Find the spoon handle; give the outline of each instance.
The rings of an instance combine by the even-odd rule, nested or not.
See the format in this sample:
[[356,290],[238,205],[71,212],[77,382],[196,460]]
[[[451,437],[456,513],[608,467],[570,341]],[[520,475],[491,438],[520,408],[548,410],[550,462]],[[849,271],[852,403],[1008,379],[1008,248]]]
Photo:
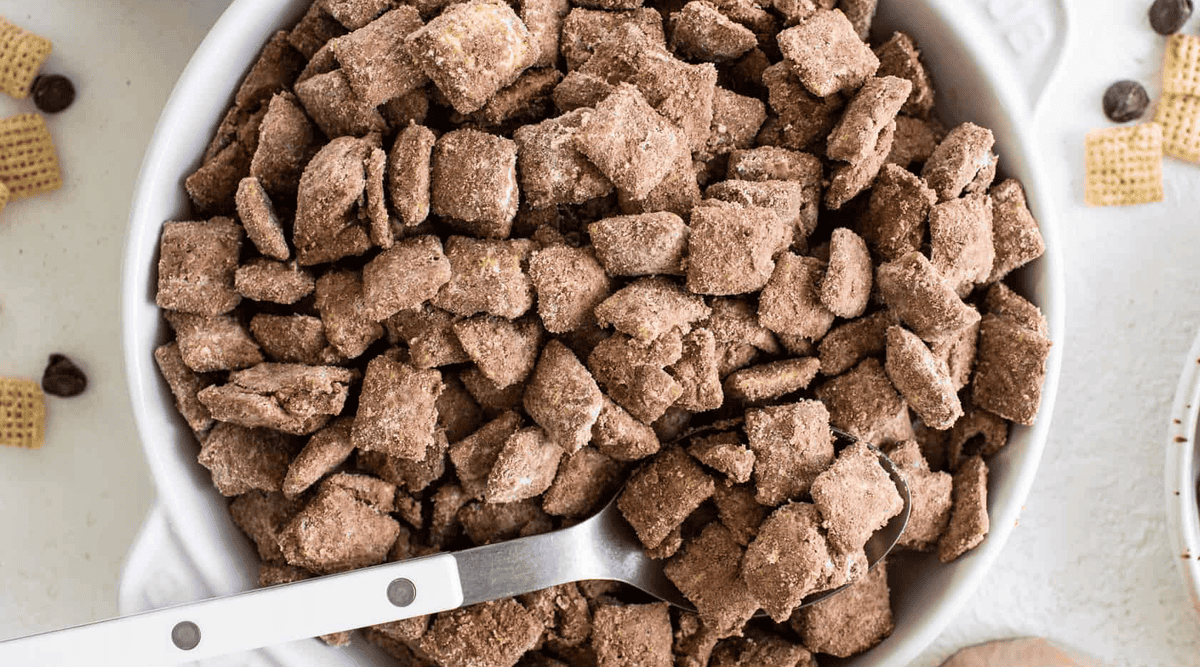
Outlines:
[[30,665],[49,666],[117,664],[128,666],[174,664],[457,608],[464,600],[458,565],[453,554],[445,553],[195,602],[7,641],[0,642],[0,665]]

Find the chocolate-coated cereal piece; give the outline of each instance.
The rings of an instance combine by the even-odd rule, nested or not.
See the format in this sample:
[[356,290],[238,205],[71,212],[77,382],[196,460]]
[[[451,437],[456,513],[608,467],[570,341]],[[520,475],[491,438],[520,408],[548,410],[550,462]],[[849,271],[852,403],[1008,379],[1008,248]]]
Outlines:
[[281,490],[286,497],[295,498],[327,474],[346,461],[354,449],[351,437],[352,418],[343,416],[335,419],[313,435],[289,465]]
[[916,163],[924,163],[931,155],[945,135],[944,129],[934,120],[928,121],[900,114],[896,119],[896,130],[891,151],[885,160],[886,164],[893,164],[908,169]]
[[871,649],[892,633],[895,625],[892,612],[887,577],[887,561],[878,564],[862,578],[837,595],[800,610],[797,616],[792,619],[792,625],[810,651],[841,657],[847,657]]
[[338,137],[320,149],[305,168],[299,184],[295,221],[292,240],[300,265],[307,266],[333,261],[349,255],[360,255],[367,251],[372,245],[367,229],[361,223],[356,210],[366,188],[366,175],[364,165],[373,147],[370,140],[351,137]]
[[391,0],[320,0],[315,4],[320,4],[332,17],[348,30],[357,30],[369,24],[392,5]]
[[569,349],[556,340],[552,340],[542,350],[532,376],[525,389],[523,404],[526,411],[549,435],[552,440],[567,453],[574,453],[590,441],[593,426],[596,422],[602,409],[602,395],[592,375]]
[[485,376],[502,389],[516,383],[523,382],[533,370],[537,358],[542,336],[541,326],[536,319],[527,317],[515,320],[483,315],[457,321],[451,326],[467,354]]
[[669,667],[673,666],[672,645],[672,627],[666,602],[635,605],[604,605],[595,610],[593,617],[593,642],[598,667]]
[[375,341],[384,335],[383,326],[367,315],[367,309],[363,294],[363,285],[359,274],[350,271],[332,270],[317,279],[315,306],[323,322],[326,336],[331,344],[349,360],[358,357]]
[[725,378],[724,387],[726,395],[745,402],[753,403],[774,399],[807,387],[817,373],[821,363],[816,357],[802,357],[776,361],[744,368],[734,371]]
[[530,207],[539,208],[561,204],[579,204],[612,191],[613,184],[574,144],[573,138],[591,112],[578,108],[560,116],[518,128],[513,136],[518,149],[518,163],[521,185],[521,193]]
[[712,200],[693,210],[689,248],[687,275],[687,288],[696,294],[730,295],[762,290],[776,269],[775,256],[791,242],[791,229],[770,209],[758,207],[746,207]]
[[879,61],[871,50],[858,36],[853,25],[840,10],[819,10],[795,26],[780,33],[777,37],[781,52],[807,88],[817,97],[826,97],[838,91],[857,88],[879,68]]
[[869,315],[839,325],[830,330],[821,340],[819,346],[820,370],[823,375],[832,376],[840,375],[854,366],[865,357],[882,354],[886,346],[886,329],[895,322],[888,311],[878,311]]
[[618,461],[632,461],[644,458],[658,452],[661,446],[657,435],[652,427],[634,418],[630,413],[607,397],[602,398],[602,407],[593,429],[592,442],[600,452]]
[[621,464],[602,453],[595,447],[588,446],[566,456],[561,463],[554,481],[543,497],[543,508],[546,513],[554,516],[581,517],[592,515],[620,484]]
[[553,246],[534,252],[529,264],[529,276],[536,292],[539,314],[546,331],[557,334],[585,328],[595,324],[594,310],[611,293],[611,281],[591,249],[562,246]]
[[762,85],[767,88],[769,105],[779,118],[780,134],[777,141],[764,141],[764,134],[770,124],[770,119],[764,125],[758,139],[759,144],[776,144],[793,150],[803,150],[818,140],[826,137],[838,121],[838,116],[845,104],[845,97],[837,92],[826,96],[814,95],[805,87],[795,71],[786,60],[770,66],[762,74]]
[[910,514],[904,530],[897,543],[897,548],[925,552],[932,550],[948,525],[952,503],[952,478],[949,473],[931,471],[915,440],[907,440],[886,452],[906,482],[910,496]]
[[410,56],[405,43],[405,37],[424,26],[416,8],[406,5],[400,5],[345,36],[338,37],[330,41],[329,45],[356,96],[367,105],[373,107],[424,85],[428,79]]
[[995,168],[990,157],[995,138],[990,130],[968,122],[960,125],[951,130],[929,157],[921,173],[926,182],[938,195],[940,201],[944,202],[958,197],[980,172],[988,167]]
[[712,478],[689,456],[681,448],[673,447],[660,453],[631,476],[617,502],[622,514],[634,528],[640,540],[649,548],[656,547],[702,503],[713,494],[714,486]]
[[758,605],[740,576],[740,566],[744,551],[734,538],[730,530],[717,521],[706,526],[699,536],[690,542],[663,567],[665,573],[689,601],[693,603],[704,622],[720,636],[740,634],[742,627],[757,611]]
[[301,509],[301,504],[283,497],[278,493],[268,493],[258,490],[253,490],[236,497],[229,507],[230,515],[236,526],[253,541],[261,561],[265,564],[283,565],[285,561],[278,543],[280,529]]
[[986,291],[984,299],[984,307],[988,314],[1007,318],[1045,337],[1049,337],[1049,326],[1045,317],[1036,306],[1019,295],[1004,283],[996,283]]
[[316,130],[291,93],[284,92],[275,95],[271,98],[259,129],[258,144],[251,161],[249,175],[257,179],[268,192],[275,195],[294,195],[301,175],[308,161],[318,150]]
[[1021,184],[1014,179],[1008,179],[992,187],[989,194],[992,211],[993,241],[995,256],[992,270],[986,282],[998,282],[1012,271],[1042,256],[1045,252],[1045,244],[1035,219],[1029,210]]
[[297,83],[294,88],[295,94],[311,119],[327,137],[359,136],[373,131],[377,132],[385,129],[386,123],[376,107],[370,105],[355,94],[344,71],[340,68],[314,75]]
[[287,469],[292,444],[291,438],[285,434],[266,429],[250,429],[232,423],[217,422],[203,440],[198,460],[212,475],[213,484],[222,495],[229,497],[240,495],[255,489],[270,492],[279,492]]
[[816,216],[819,201],[813,197],[815,191],[798,182],[778,180],[750,181],[729,179],[710,185],[705,193],[706,197],[736,204],[746,207],[759,207],[772,209],[789,230],[790,236],[785,242],[796,247],[803,247],[808,236],[815,230]]
[[420,370],[384,354],[372,359],[367,366],[352,434],[352,440],[359,449],[385,452],[389,456],[420,461],[435,444],[436,400],[442,389],[441,376],[437,370]]
[[825,264],[813,257],[804,257],[788,252],[780,257],[770,278],[760,294],[758,317],[763,326],[778,334],[802,336],[815,341],[826,335],[836,316],[827,309],[820,299],[820,282],[825,270]]
[[722,155],[735,150],[746,150],[751,148],[760,129],[767,117],[765,104],[759,98],[742,95],[718,86],[715,90],[713,100],[713,118],[708,139],[704,147],[705,153],[713,155]]
[[43,373],[41,384],[43,391],[47,394],[62,397],[72,397],[81,394],[86,388],[88,383],[86,374],[70,359],[64,355],[55,353],[49,356],[48,364]]
[[471,502],[462,507],[458,513],[458,518],[468,538],[476,545],[484,545],[547,532],[554,529],[550,517],[543,512],[535,501],[528,499],[502,504]]
[[870,254],[863,239],[846,228],[833,229],[830,246],[828,267],[821,282],[819,295],[822,303],[836,316],[850,319],[859,317],[864,313],[870,297],[873,274]]
[[710,4],[701,0],[693,0],[685,5],[678,13],[672,14],[671,48],[682,55],[697,60],[713,62],[722,62],[736,59],[757,45],[757,39],[751,30],[730,20]]
[[687,447],[687,452],[697,460],[714,469],[723,473],[734,483],[744,483],[748,482],[754,469],[755,453],[748,449],[736,432],[727,432],[706,436],[696,436]]
[[899,326],[891,326],[887,333],[887,353],[885,367],[888,377],[912,409],[925,423],[933,428],[943,430],[951,427],[963,413],[947,363],[936,357],[916,335]]
[[926,342],[937,343],[955,336],[964,329],[978,322],[980,314],[962,301],[925,256],[917,252],[911,252],[896,260],[880,265],[876,273],[876,283],[883,298],[890,311]]
[[639,279],[606,299],[595,307],[595,319],[601,327],[613,326],[617,330],[646,343],[673,329],[688,330],[691,324],[708,316],[710,311],[701,297],[689,293],[671,279],[662,277],[650,277]]
[[989,470],[987,465],[979,455],[967,459],[953,475],[953,505],[948,527],[938,542],[938,554],[940,562],[949,563],[980,544],[989,532],[990,524],[987,509],[987,481]]
[[749,544],[742,563],[742,577],[760,606],[778,623],[786,622],[793,610],[810,593],[815,592],[831,566],[829,546],[820,525],[820,514],[812,504],[792,502],[777,509],[762,523],[754,540]]
[[901,112],[913,117],[922,118],[928,117],[934,104],[934,90],[928,73],[920,59],[920,53],[913,39],[905,33],[895,32],[889,40],[874,50],[880,61],[880,66],[876,76],[893,76],[908,80],[913,88],[901,108]]
[[466,494],[479,500],[483,499],[488,477],[505,442],[521,427],[522,419],[516,412],[506,411],[470,435],[450,445],[448,453],[463,490]]
[[828,409],[832,425],[860,439],[878,446],[893,441],[898,441],[911,438],[913,434],[907,404],[897,392],[887,376],[883,365],[875,357],[867,357],[851,370],[827,381],[816,389],[817,396]]
[[238,215],[248,236],[260,253],[273,259],[286,260],[291,254],[285,238],[282,225],[277,217],[272,203],[265,190],[258,180],[252,176],[240,180],[235,198]]
[[334,573],[382,563],[401,528],[395,520],[357,499],[350,490],[338,486],[325,486],[314,499],[281,529],[279,544],[288,563],[319,573]]
[[255,339],[269,360],[288,363],[295,363],[315,366],[336,364],[344,361],[344,357],[331,346],[325,337],[324,326],[319,318],[305,315],[273,315],[261,313],[251,318],[250,329]]
[[433,305],[461,316],[469,316],[482,312],[512,319],[524,314],[532,306],[533,296],[532,282],[523,269],[533,245],[526,239],[502,241],[450,236],[445,243],[445,251],[451,265],[451,278],[432,301]]
[[223,314],[237,306],[241,298],[234,288],[234,278],[243,236],[242,228],[229,218],[219,217],[207,221],[185,222],[168,222],[163,225],[158,266],[158,289],[156,301],[161,308],[208,316]]
[[505,410],[516,409],[521,404],[525,388],[524,384],[514,384],[502,389],[498,387],[477,368],[472,366],[460,372],[459,377],[471,396],[483,410],[488,417],[494,416]]
[[571,10],[571,3],[567,0],[520,0],[520,17],[529,31],[538,55],[531,67],[552,67],[558,64],[560,53],[560,39],[565,18]]
[[294,262],[278,262],[256,256],[235,271],[235,288],[243,297],[256,301],[270,302],[288,305],[293,304],[313,292],[316,284],[310,271],[300,267]]
[[830,134],[827,144],[827,154],[829,158],[858,164],[874,153],[881,134],[888,124],[894,120],[911,91],[912,84],[908,80],[890,76],[868,78],[848,104],[841,119]]
[[769,632],[759,631],[748,631],[745,637],[724,639],[715,649],[712,654],[711,667],[816,667],[816,659],[803,647],[782,636]]
[[180,354],[178,343],[172,342],[156,348],[154,355],[155,360],[174,397],[176,407],[194,433],[199,436],[211,428],[214,422],[207,408],[197,399],[197,394],[207,383],[203,378],[192,371],[184,362]]
[[801,400],[794,403],[747,410],[745,427],[750,448],[755,454],[754,474],[757,500],[763,505],[776,506],[808,493],[815,478],[830,465],[834,458],[833,439],[830,430],[830,413],[820,401]]
[[587,365],[610,398],[643,423],[653,423],[682,395],[682,387],[664,368],[678,360],[682,353],[682,337],[676,329],[672,334],[665,334],[647,345],[623,334],[616,334],[598,343],[588,356]]
[[494,465],[487,478],[484,497],[487,503],[506,503],[534,497],[546,491],[554,480],[563,451],[541,428],[537,426],[518,430],[509,437],[499,451]]
[[990,314],[983,317],[980,329],[976,368],[972,383],[972,399],[975,405],[1020,424],[1032,425],[1039,408],[1046,371],[1046,364],[1052,345],[1049,338],[1009,318]]
[[677,128],[651,108],[637,88],[622,83],[616,91],[597,106],[595,112],[585,118],[573,137],[576,147],[593,162],[608,179],[635,199],[644,198],[666,176],[673,164],[673,159],[687,140]]
[[430,209],[431,160],[436,138],[432,131],[425,127],[414,123],[407,126],[397,135],[388,158],[387,178],[388,192],[394,208],[405,226],[415,226],[425,221]]
[[225,315],[206,317],[167,311],[166,318],[175,331],[179,352],[184,363],[194,371],[201,373],[249,368],[264,360],[260,349],[241,322],[233,316]]
[[589,225],[588,230],[596,255],[606,272],[613,276],[636,276],[660,274],[682,274],[684,256],[688,244],[690,229],[679,216],[667,211],[606,218]]
[[470,358],[462,347],[453,329],[455,315],[425,303],[419,310],[401,310],[387,320],[386,326],[389,333],[389,341],[394,344],[402,341],[407,344],[411,364],[417,368],[432,368],[469,361]]
[[877,454],[869,447],[859,440],[842,451],[830,467],[817,476],[811,491],[814,503],[821,514],[830,544],[843,552],[851,552],[861,548],[875,531],[885,526],[889,519],[902,511],[905,504],[888,473],[881,465]]
[[682,391],[675,405],[688,411],[701,412],[719,408],[723,402],[723,392],[720,378],[718,374],[718,362],[715,339],[708,329],[696,329],[683,337],[683,352],[681,358],[666,369],[679,384]]
[[476,236],[488,238],[507,238],[519,204],[519,189],[517,179],[517,144],[509,139],[469,129],[448,132],[439,138],[434,148],[432,160],[431,189],[432,210],[435,214],[454,219]]
[[434,434],[434,444],[427,449],[424,459],[418,460],[395,457],[376,451],[359,450],[356,456],[357,464],[381,478],[413,493],[419,493],[442,477],[446,468],[446,451],[448,447],[444,433],[439,430]]
[[215,419],[253,428],[265,427],[297,435],[305,435],[315,432],[333,416],[340,414],[348,394],[350,383],[357,379],[358,371],[334,366],[308,366],[297,364],[261,363],[251,368],[232,372],[226,384],[207,387],[198,393],[199,400],[207,406]]
[[839,166],[834,169],[825,200],[826,206],[832,210],[837,210],[870,187],[873,183],[890,153],[895,134],[896,124],[894,120],[884,127],[880,134],[872,152],[857,163]]
[[893,261],[907,253],[920,250],[925,237],[926,223],[930,210],[937,201],[936,193],[925,185],[921,179],[911,172],[898,165],[888,164],[883,167],[872,189],[867,214],[861,218],[856,228],[872,249],[884,261]]
[[438,293],[439,289],[451,279],[451,264],[443,252],[441,243],[437,236],[425,235],[401,240],[392,247],[379,254],[364,267],[362,273],[364,316],[373,321],[381,321],[401,310],[411,310],[419,308]]
[[929,225],[931,244],[931,259],[934,267],[948,284],[954,286],[959,295],[969,294],[976,284],[986,282],[992,271],[995,255],[993,240],[992,207],[986,196],[977,195],[968,196],[935,205],[930,212]]
[[957,471],[964,461],[973,456],[991,457],[1004,448],[1008,441],[1009,429],[1008,421],[986,410],[968,405],[965,415],[957,421],[948,434],[946,445],[947,468],[951,471]]

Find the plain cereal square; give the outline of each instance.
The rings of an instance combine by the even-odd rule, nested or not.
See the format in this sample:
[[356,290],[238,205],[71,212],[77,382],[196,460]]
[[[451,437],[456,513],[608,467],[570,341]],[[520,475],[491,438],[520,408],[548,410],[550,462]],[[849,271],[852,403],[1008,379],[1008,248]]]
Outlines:
[[618,461],[632,461],[642,459],[659,451],[661,444],[655,431],[652,427],[635,418],[626,410],[605,396],[601,410],[593,429],[592,442],[600,452]]
[[637,605],[604,605],[595,610],[593,617],[593,644],[596,654],[598,667],[669,667],[673,666],[672,643],[672,627],[666,602]]
[[1011,319],[989,314],[983,318],[980,328],[975,372],[972,381],[972,399],[975,405],[1020,424],[1031,425],[1039,410],[1047,360],[1053,343],[1047,337]]
[[830,548],[820,526],[820,514],[811,503],[791,502],[773,511],[759,527],[757,535],[749,545],[742,562],[742,577],[760,606],[778,623],[786,622],[794,609],[808,595],[816,591],[831,569]]
[[789,252],[779,258],[769,280],[760,294],[758,316],[763,326],[778,334],[796,335],[815,341],[821,339],[833,324],[835,315],[826,308],[820,297],[820,283],[825,271],[825,264],[816,258],[799,256]]
[[820,361],[815,357],[800,357],[775,361],[747,367],[734,371],[725,378],[724,387],[726,395],[744,402],[753,403],[779,398],[787,394],[806,388],[816,375],[820,367]]
[[201,373],[249,368],[263,361],[262,351],[243,324],[236,317],[225,315],[206,317],[167,311],[166,318],[175,331],[179,352],[184,363],[193,371]]
[[251,176],[240,180],[235,197],[235,201],[238,215],[248,236],[260,253],[267,257],[280,260],[287,260],[291,254],[285,238],[283,228],[275,212],[274,207],[265,190],[257,178]]
[[754,469],[757,501],[763,505],[776,506],[807,493],[814,480],[834,459],[833,437],[830,428],[830,413],[820,401],[802,400],[794,403],[747,410],[745,427],[751,449],[755,455]]
[[282,483],[282,493],[289,498],[295,498],[348,459],[354,448],[351,438],[351,428],[354,420],[349,417],[338,417],[312,435],[304,447],[291,462]]
[[588,446],[566,456],[559,467],[557,475],[543,498],[543,510],[552,516],[581,517],[588,516],[598,509],[603,501],[618,487],[621,481],[620,476],[623,468],[621,464],[600,452],[597,448]]
[[574,135],[575,146],[593,162],[608,179],[634,199],[643,199],[665,177],[675,163],[675,157],[687,143],[681,131],[651,107],[636,87],[621,83],[613,93],[598,104],[594,113],[586,117]]
[[992,207],[986,196],[976,194],[938,204],[930,210],[929,223],[931,242],[931,260],[934,267],[948,283],[954,286],[959,295],[969,294],[977,284],[986,282],[992,271],[994,259]]
[[552,246],[534,252],[529,264],[529,276],[536,292],[538,311],[545,329],[551,333],[558,334],[585,328],[595,324],[594,310],[611,292],[611,281],[591,249],[565,246]]
[[214,421],[207,408],[197,398],[197,393],[206,386],[205,380],[191,370],[182,360],[177,342],[171,342],[156,349],[154,354],[155,360],[174,397],[176,407],[194,433],[201,435],[213,426]]
[[980,544],[989,532],[990,524],[987,509],[987,483],[989,472],[988,466],[979,455],[967,459],[953,475],[953,504],[948,526],[938,542],[938,554],[940,562],[949,563]]
[[912,431],[907,404],[894,388],[879,360],[870,356],[849,371],[827,381],[816,389],[817,396],[829,410],[831,424],[858,438],[878,446],[887,442],[912,438]]
[[477,236],[488,238],[507,238],[519,204],[519,189],[517,179],[517,144],[510,139],[468,129],[447,132],[438,139],[432,152],[431,197],[432,210],[435,214],[461,222]]
[[405,342],[408,347],[410,362],[416,368],[432,368],[469,361],[470,358],[462,347],[453,329],[454,315],[444,310],[427,304],[416,310],[402,310],[388,319],[386,325],[389,335],[389,340],[394,343]]
[[652,341],[672,329],[689,330],[692,323],[708,317],[711,312],[701,297],[690,293],[669,278],[661,277],[647,277],[639,279],[618,291],[595,307],[594,313],[597,323],[602,327],[612,326],[618,331],[645,342]]
[[163,225],[158,266],[158,288],[156,302],[162,308],[201,315],[217,315],[228,312],[238,305],[241,299],[234,287],[234,276],[237,266],[243,235],[241,227],[229,218],[219,217],[206,221],[182,222],[168,222]]
[[747,483],[753,472],[756,458],[754,452],[748,449],[737,432],[726,432],[711,435],[693,437],[686,451],[697,460],[713,469],[726,475],[733,483]]
[[697,207],[692,213],[687,274],[687,288],[696,294],[728,295],[748,293],[762,289],[776,270],[775,256],[791,242],[791,231],[772,209],[757,207],[744,207],[714,200]]
[[228,497],[236,496],[256,489],[268,492],[279,492],[286,472],[293,442],[287,435],[267,429],[251,429],[231,423],[217,422],[203,440],[198,459],[200,464],[210,471],[214,485],[221,494]]
[[999,281],[1012,271],[1042,256],[1045,252],[1045,244],[1036,221],[1029,210],[1021,184],[1016,179],[1008,179],[992,187],[990,194],[994,251],[995,257],[992,270],[986,282]]
[[324,333],[324,326],[319,318],[306,315],[275,315],[260,313],[251,318],[250,331],[270,361],[304,364],[317,366],[336,364],[345,360],[328,342]]
[[866,215],[861,218],[857,229],[877,255],[884,261],[894,261],[907,253],[920,250],[925,237],[926,223],[930,210],[937,201],[937,195],[917,176],[901,166],[889,164],[883,167],[872,190]]
[[368,316],[363,296],[363,285],[360,277],[356,272],[335,270],[326,273],[317,280],[315,305],[324,325],[326,337],[337,350],[349,360],[358,357],[375,341],[384,335],[383,326]]
[[484,240],[452,235],[446,242],[446,253],[451,265],[451,279],[439,291],[431,304],[460,316],[469,316],[482,312],[513,319],[527,312],[533,304],[533,287],[523,268],[533,247],[529,240]]
[[841,657],[848,657],[872,648],[893,632],[894,625],[887,579],[887,561],[878,564],[863,577],[838,595],[801,610],[791,623],[810,651]]
[[937,343],[954,337],[963,330],[979,322],[980,316],[978,312],[963,302],[924,255],[913,251],[896,260],[880,265],[876,273],[876,283],[884,301],[893,314],[926,342]]
[[854,163],[867,159],[875,150],[880,135],[888,124],[894,120],[911,90],[911,83],[904,79],[888,76],[868,78],[846,107],[844,114],[827,141],[827,154],[829,158]]
[[428,79],[408,54],[405,37],[423,26],[419,12],[411,6],[401,5],[351,33],[331,40],[329,45],[356,96],[366,104],[373,107],[424,85]]
[[458,113],[468,114],[481,108],[496,92],[515,81],[520,74],[538,60],[539,50],[524,23],[508,5],[498,0],[473,0],[467,3],[453,5],[427,24],[407,37],[409,52]]
[[900,472],[909,488],[911,510],[907,524],[897,543],[898,548],[922,552],[927,552],[933,549],[948,525],[952,503],[952,476],[945,472],[932,472],[915,441],[907,440],[886,453]]
[[671,48],[684,56],[697,60],[713,62],[722,62],[736,59],[757,45],[757,39],[751,30],[732,21],[707,2],[695,0],[689,2],[678,12],[671,15]]
[[438,291],[451,278],[451,266],[443,251],[440,240],[436,236],[426,235],[403,239],[371,260],[363,269],[363,299],[365,307],[364,316],[373,321],[381,321],[401,310],[419,309],[430,299],[437,295]]
[[317,496],[287,523],[281,531],[279,544],[288,563],[321,574],[345,571],[382,563],[400,532],[400,525],[394,519],[377,511],[355,497],[351,491],[337,486],[325,486]]
[[853,552],[861,548],[875,531],[885,526],[889,519],[903,510],[904,502],[887,472],[880,463],[877,454],[860,440],[849,446],[839,453],[832,465],[818,476],[812,485],[813,502],[823,517],[823,526],[827,531],[829,542],[840,551]]
[[944,360],[940,359],[914,334],[900,326],[890,326],[887,332],[887,350],[885,369],[890,380],[912,409],[926,425],[941,430],[949,429],[963,413],[955,385],[948,366]]
[[938,195],[940,201],[944,202],[959,196],[981,170],[989,166],[994,137],[990,130],[968,122],[953,128],[935,149],[926,162],[921,174],[927,183]]
[[488,477],[504,444],[522,425],[522,418],[514,411],[505,411],[470,435],[450,445],[448,451],[449,457],[464,492],[478,500],[483,499]]
[[664,567],[665,574],[696,607],[705,624],[713,629],[719,637],[740,634],[743,626],[757,611],[758,605],[740,576],[740,568],[744,550],[737,542],[730,530],[717,521],[706,526],[697,538],[686,545],[682,553],[672,557]]
[[431,163],[436,137],[429,128],[413,123],[403,129],[396,137],[388,157],[387,176],[388,195],[402,223],[406,226],[416,226],[425,220],[430,211],[430,195]]
[[578,109],[560,116],[518,128],[513,136],[518,148],[518,162],[522,193],[530,207],[539,208],[560,204],[578,204],[607,194],[613,190],[612,182],[574,145],[573,138],[590,114],[590,110]]
[[847,228],[835,228],[830,241],[828,269],[821,281],[820,290],[821,302],[836,316],[850,319],[859,317],[865,312],[871,292],[873,268],[869,251],[864,240]]
[[860,39],[851,23],[840,10],[819,10],[796,26],[779,33],[778,40],[781,52],[807,88],[817,97],[826,97],[842,90],[857,89],[879,68],[879,61],[869,47]]
[[352,433],[353,444],[362,450],[379,451],[398,458],[421,460],[434,444],[437,413],[435,403],[442,389],[441,376],[437,370],[420,370],[381,354],[369,362],[364,379]]
[[299,267],[293,262],[280,262],[258,257],[250,260],[235,271],[235,289],[245,298],[258,301],[270,302],[288,305],[293,304],[313,292],[315,288],[315,282],[310,271]]
[[889,40],[874,50],[881,64],[876,75],[897,77],[908,80],[912,88],[900,111],[913,117],[922,118],[928,117],[934,104],[934,90],[927,71],[920,59],[920,53],[913,39],[905,33],[895,32]]
[[619,509],[635,530],[640,540],[649,548],[656,547],[699,506],[713,494],[714,481],[694,460],[677,446],[663,451],[632,475],[617,501]]
[[552,340],[543,349],[524,392],[523,405],[530,417],[546,430],[552,440],[568,453],[576,452],[590,441],[593,426],[599,417],[603,401],[601,392],[592,375],[567,347],[556,340]]
[[532,373],[541,343],[542,329],[536,318],[526,317],[516,320],[510,320],[494,316],[480,315],[454,322],[452,327],[463,348],[479,370],[500,389],[522,382]]
[[554,480],[563,451],[540,427],[535,426],[518,430],[508,438],[498,453],[495,463],[487,478],[484,499],[490,503],[507,503],[538,496],[547,490]]

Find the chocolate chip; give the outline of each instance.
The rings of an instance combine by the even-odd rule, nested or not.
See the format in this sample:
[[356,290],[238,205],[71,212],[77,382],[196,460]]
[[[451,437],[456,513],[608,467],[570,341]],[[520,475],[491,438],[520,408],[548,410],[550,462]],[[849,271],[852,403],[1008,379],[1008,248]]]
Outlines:
[[1109,119],[1115,122],[1122,123],[1134,120],[1141,117],[1148,107],[1150,101],[1146,90],[1140,83],[1130,80],[1122,80],[1111,85],[1107,90],[1103,98],[1103,106],[1104,112]]
[[1170,35],[1179,31],[1191,15],[1193,10],[1193,0],[1155,0],[1149,10],[1149,20],[1152,27],[1156,32],[1162,35]]
[[63,111],[72,104],[75,98],[75,89],[71,81],[62,75],[53,74],[39,76],[34,80],[32,93],[35,106],[44,113],[57,113]]
[[71,397],[81,394],[87,387],[87,377],[69,358],[60,354],[50,354],[48,365],[44,372],[42,380],[42,387],[45,392],[52,395],[63,397]]

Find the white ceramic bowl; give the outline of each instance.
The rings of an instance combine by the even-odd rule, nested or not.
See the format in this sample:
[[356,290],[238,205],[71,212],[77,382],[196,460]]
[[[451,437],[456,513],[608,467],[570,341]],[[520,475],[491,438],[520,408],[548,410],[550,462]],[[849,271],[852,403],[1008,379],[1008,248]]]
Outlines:
[[1167,524],[1172,546],[1172,554],[1179,566],[1194,609],[1200,616],[1200,511],[1198,511],[1197,484],[1200,479],[1200,447],[1197,442],[1200,432],[1200,336],[1198,335],[1183,362],[1183,367],[1167,431],[1165,476],[1164,485],[1167,513]]
[[[1013,428],[1010,445],[993,459],[989,491],[990,535],[980,547],[947,567],[928,557],[899,559],[892,571],[897,631],[879,647],[844,664],[903,666],[913,659],[943,628],[973,591],[998,555],[1013,527],[1036,472],[1050,423],[1062,354],[1064,303],[1060,248],[1052,198],[1061,192],[1047,182],[1039,165],[1032,118],[1038,96],[1049,80],[1066,39],[1066,18],[1059,0],[1026,0],[1000,3],[981,0],[882,0],[877,25],[880,30],[903,29],[917,39],[937,86],[939,113],[948,125],[970,120],[994,130],[1002,172],[1023,180],[1031,208],[1040,221],[1047,248],[1047,255],[1016,275],[1019,290],[1038,304],[1049,319],[1053,347],[1037,426]],[[195,53],[167,103],[147,153],[133,202],[123,272],[123,330],[127,372],[133,410],[159,496],[155,516],[130,558],[122,583],[122,613],[186,598],[188,594],[151,595],[178,585],[179,570],[167,576],[148,574],[152,564],[170,550],[179,551],[194,580],[188,591],[195,596],[228,594],[254,587],[259,559],[228,517],[225,500],[212,487],[208,472],[196,463],[197,447],[154,364],[152,352],[169,334],[154,302],[157,248],[162,222],[186,215],[187,203],[181,181],[193,171],[243,75],[271,33],[296,21],[310,0],[235,0]],[[386,665],[390,662],[370,646],[335,651],[310,640],[259,652],[252,660],[298,667],[359,664]],[[174,540],[167,540],[164,526],[173,527]]]

